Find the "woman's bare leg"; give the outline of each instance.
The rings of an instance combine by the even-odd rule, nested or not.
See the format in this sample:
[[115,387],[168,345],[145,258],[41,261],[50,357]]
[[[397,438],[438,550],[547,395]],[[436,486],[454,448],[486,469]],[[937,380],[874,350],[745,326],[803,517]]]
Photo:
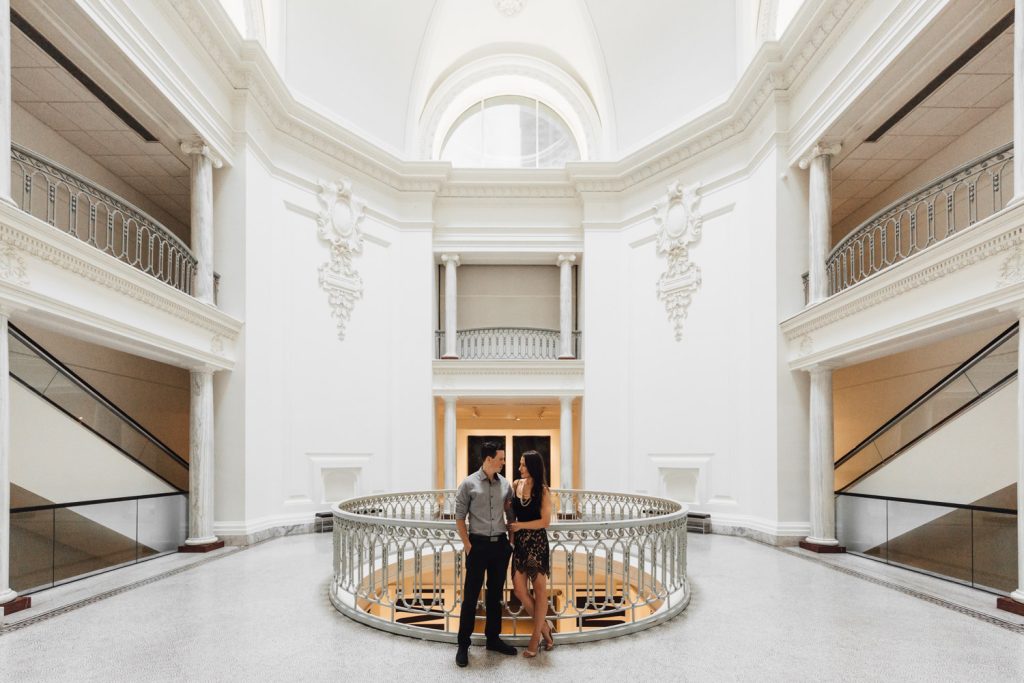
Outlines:
[[[535,619],[534,600],[529,589],[527,576],[523,573],[519,572],[513,572],[512,579],[515,594],[523,605],[525,611],[530,617]],[[543,629],[542,634],[547,642],[553,642],[552,635],[545,619],[543,622]],[[538,575],[544,579],[546,586],[546,576]],[[542,613],[546,618],[546,608]],[[546,592],[545,594],[545,604],[546,602]]]
[[533,633],[528,647],[531,651],[536,652],[546,628],[547,604],[547,579],[546,575],[539,572],[533,580],[533,603],[535,608],[532,613],[533,619]]

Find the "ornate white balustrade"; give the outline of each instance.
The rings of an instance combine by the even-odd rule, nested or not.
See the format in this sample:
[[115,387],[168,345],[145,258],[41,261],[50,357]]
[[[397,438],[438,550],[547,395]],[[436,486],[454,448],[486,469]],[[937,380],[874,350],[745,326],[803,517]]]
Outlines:
[[960,167],[924,188],[906,196],[884,209],[851,233],[832,249],[826,265],[830,296],[1002,210],[1013,195],[1013,146],[1005,145],[982,157]]
[[[613,637],[648,628],[675,616],[688,605],[690,594],[686,571],[686,508],[676,502],[652,497],[587,491],[553,490],[556,519],[548,529],[551,571],[548,610],[558,642],[578,642]],[[390,632],[438,641],[456,642],[466,561],[453,517],[455,490],[370,496],[347,501],[333,506],[334,530],[333,579],[329,588],[330,598],[337,609],[357,621]],[[511,591],[511,583],[507,578],[503,592],[502,635],[517,644],[527,644],[532,622]]]
[[188,294],[192,293],[196,260],[187,246],[175,235],[154,219],[128,202],[58,164],[12,144],[12,193],[14,201],[23,211],[136,268]]
[[[456,347],[459,358],[463,360],[551,360],[558,359],[560,350],[560,334],[558,330],[515,327],[493,327],[462,330],[458,330]],[[441,357],[444,349],[445,331],[437,331],[437,358]],[[573,332],[573,348],[575,357],[579,358],[580,332]]]

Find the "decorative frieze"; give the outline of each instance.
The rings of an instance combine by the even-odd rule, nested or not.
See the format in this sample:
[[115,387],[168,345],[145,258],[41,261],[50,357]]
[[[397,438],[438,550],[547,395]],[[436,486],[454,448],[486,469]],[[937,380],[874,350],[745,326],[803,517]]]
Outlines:
[[682,329],[692,298],[701,285],[701,270],[690,258],[690,248],[700,240],[703,218],[697,209],[700,201],[699,183],[685,187],[677,181],[668,186],[665,199],[655,206],[655,221],[659,228],[656,243],[657,253],[667,259],[667,268],[658,281],[658,298],[664,302],[669,319],[674,328],[677,342],[682,339]]
[[997,286],[1006,286],[1016,284],[1024,281],[1024,244],[1018,242],[1015,249],[1004,259],[1000,269],[1000,275],[997,282]]
[[317,215],[318,236],[328,244],[330,249],[330,260],[319,267],[319,284],[327,294],[332,317],[336,320],[339,340],[344,340],[348,321],[356,301],[362,297],[363,282],[355,267],[355,258],[362,253],[363,239],[360,224],[365,216],[365,203],[353,196],[351,179],[343,179],[336,182],[320,181],[318,196],[320,210]]

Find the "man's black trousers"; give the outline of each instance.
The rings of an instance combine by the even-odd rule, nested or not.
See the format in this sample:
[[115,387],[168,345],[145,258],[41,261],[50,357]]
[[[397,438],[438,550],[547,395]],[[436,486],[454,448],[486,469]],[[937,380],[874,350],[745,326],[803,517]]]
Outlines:
[[468,646],[473,631],[479,594],[484,582],[485,572],[487,581],[485,635],[489,642],[499,637],[501,630],[501,604],[502,590],[512,549],[506,538],[499,538],[492,542],[488,538],[469,535],[472,547],[466,563],[466,573],[458,639],[458,644]]

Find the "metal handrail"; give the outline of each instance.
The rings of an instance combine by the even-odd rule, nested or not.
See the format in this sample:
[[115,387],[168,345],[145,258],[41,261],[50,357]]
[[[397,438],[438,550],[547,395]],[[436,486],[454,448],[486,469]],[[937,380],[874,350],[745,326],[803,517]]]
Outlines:
[[836,492],[836,496],[845,496],[908,503],[941,507],[945,507],[1003,514],[1018,516],[1018,511],[1013,509],[988,506],[935,501],[909,498],[847,492]]
[[[187,294],[191,294],[197,261],[183,241],[151,216],[121,197],[91,182],[60,164],[15,144],[11,144],[12,186],[15,201],[22,210],[115,258]],[[45,194],[42,198],[35,192],[37,181],[42,181]]]
[[[626,635],[662,623],[678,614],[689,603],[690,593],[686,572],[687,508],[678,502],[642,495],[551,488],[554,509],[550,525],[546,529],[549,551],[548,613],[559,641],[582,642]],[[332,505],[334,523],[333,575],[328,596],[337,609],[351,618],[374,628],[425,639],[454,642],[463,602],[463,581],[467,565],[454,514],[456,490],[436,490],[367,496]],[[513,643],[525,644],[533,627],[524,608],[503,589],[504,623],[513,631],[505,636]]]
[[1008,198],[1012,197],[1011,183],[1005,176],[1012,173],[1013,143],[1000,147],[959,167],[882,209],[840,241],[831,251],[826,261],[826,275],[828,279],[830,296],[891,266],[1003,209]]
[[[837,468],[849,460],[875,440],[932,397],[971,369],[1004,343],[1017,332],[1019,323],[1015,323],[1008,328],[911,402],[865,438],[852,449],[834,463],[834,468]],[[945,420],[934,425],[911,443],[907,444],[904,448],[908,447],[943,424]],[[978,396],[979,399],[988,394],[994,387]]]
[[135,500],[140,500],[174,496],[188,496],[188,493],[184,491],[169,492],[131,496],[127,496],[60,503],[53,503],[38,505],[11,508],[9,512],[14,513],[32,512],[82,506],[102,504]]
[[[459,358],[463,360],[549,360],[558,359],[561,347],[560,330],[528,327],[484,327],[459,330],[456,333],[456,347]],[[436,330],[435,335],[436,350],[438,359],[443,355],[445,336],[444,330]],[[572,343],[573,355],[579,359],[580,330],[572,332]]]

